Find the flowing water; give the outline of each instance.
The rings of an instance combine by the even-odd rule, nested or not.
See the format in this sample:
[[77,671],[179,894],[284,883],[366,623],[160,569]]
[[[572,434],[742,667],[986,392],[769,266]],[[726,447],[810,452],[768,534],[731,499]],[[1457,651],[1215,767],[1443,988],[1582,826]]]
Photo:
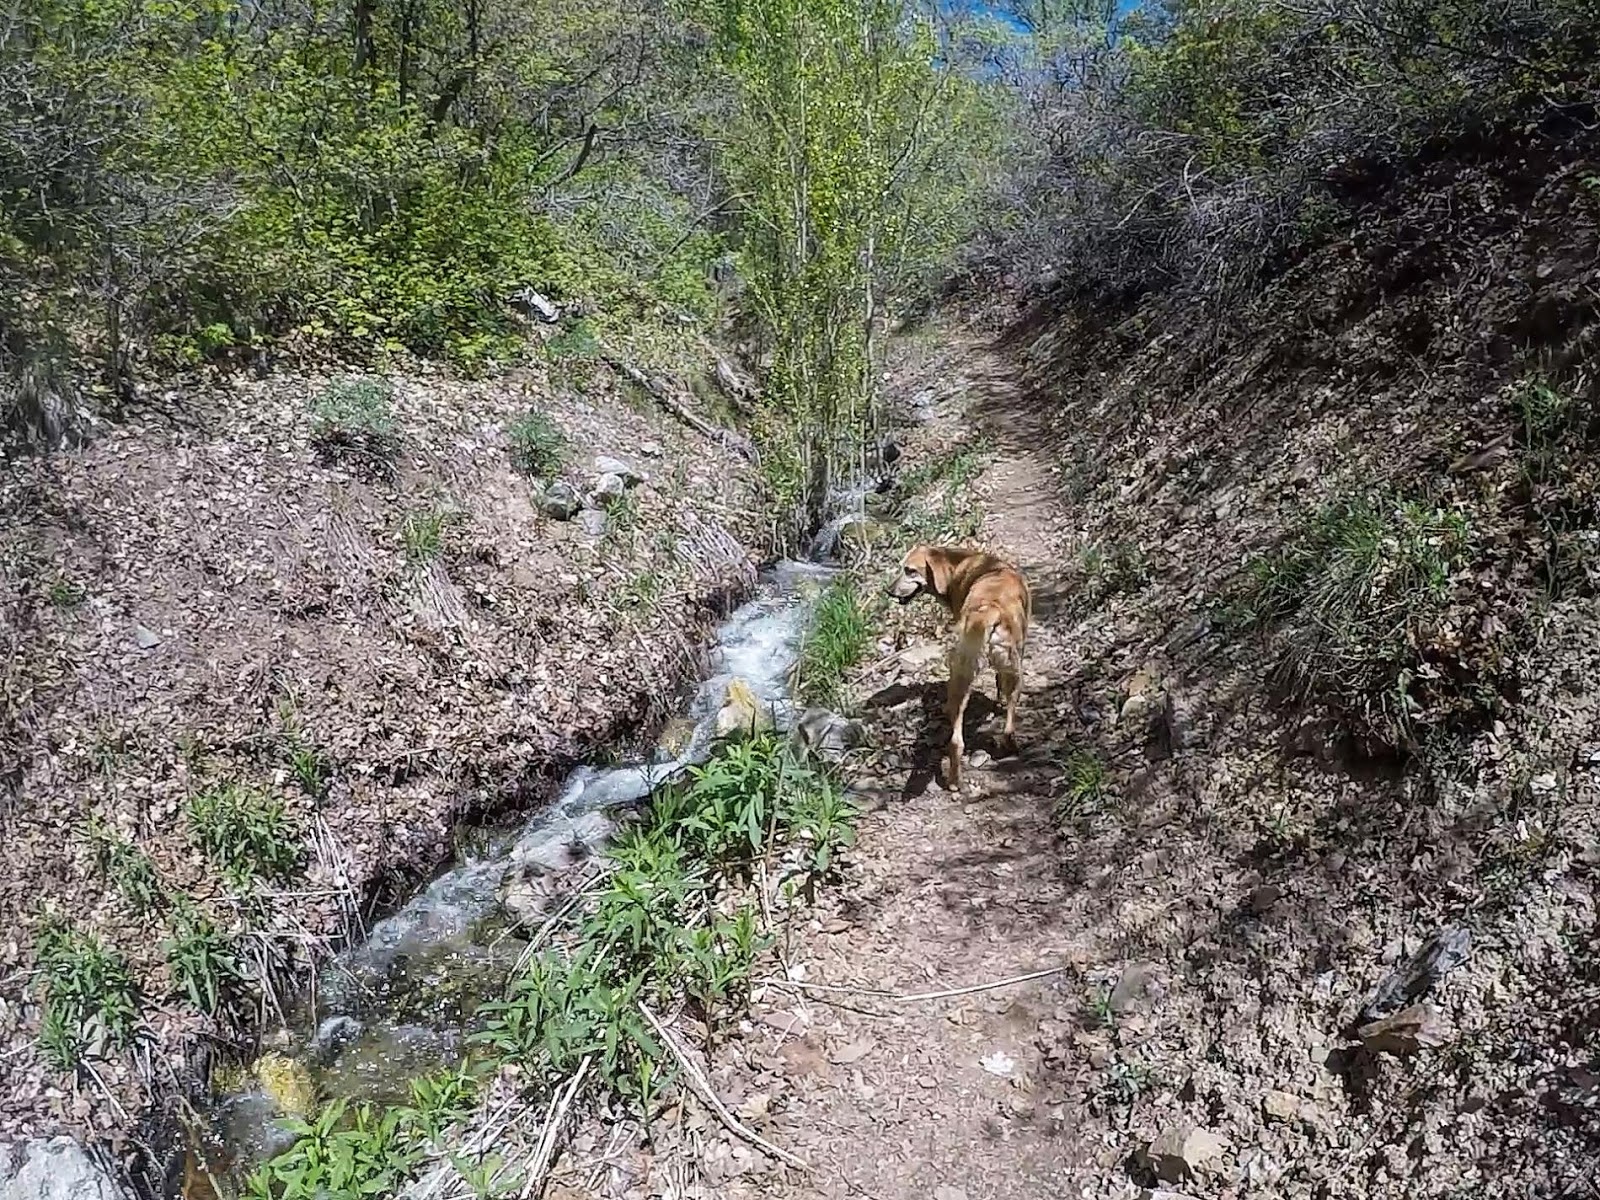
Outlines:
[[567,780],[556,802],[517,827],[486,834],[396,912],[374,925],[366,939],[326,965],[296,1005],[291,1026],[249,1079],[221,1095],[208,1114],[204,1157],[213,1170],[245,1168],[283,1147],[288,1137],[277,1125],[289,1093],[305,1103],[318,1096],[345,1096],[357,1101],[404,1098],[409,1080],[434,1068],[458,1064],[478,1002],[499,996],[525,945],[508,907],[527,917],[574,886],[563,870],[602,850],[621,814],[662,784],[709,757],[715,738],[715,720],[734,679],[742,679],[783,728],[791,714],[787,683],[799,652],[811,601],[833,569],[812,563],[784,561],[762,574],[755,597],[733,613],[717,632],[709,672],[677,726],[678,739],[643,760],[609,768],[581,767]]

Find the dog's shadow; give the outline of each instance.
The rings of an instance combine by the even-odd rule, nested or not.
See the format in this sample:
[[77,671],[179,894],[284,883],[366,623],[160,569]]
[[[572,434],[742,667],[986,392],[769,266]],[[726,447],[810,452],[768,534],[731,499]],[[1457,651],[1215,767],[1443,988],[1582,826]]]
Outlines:
[[[947,686],[942,680],[917,683],[897,682],[874,693],[864,701],[864,708],[881,710],[899,707],[912,699],[918,701],[920,718],[916,739],[910,751],[910,767],[901,796],[902,801],[919,797],[936,778],[945,786],[942,770],[949,733],[944,710]],[[992,717],[1002,714],[1001,705],[975,687],[969,697],[963,722],[963,735],[967,757],[980,748],[994,757],[1001,757],[1003,748],[997,735],[980,727]]]

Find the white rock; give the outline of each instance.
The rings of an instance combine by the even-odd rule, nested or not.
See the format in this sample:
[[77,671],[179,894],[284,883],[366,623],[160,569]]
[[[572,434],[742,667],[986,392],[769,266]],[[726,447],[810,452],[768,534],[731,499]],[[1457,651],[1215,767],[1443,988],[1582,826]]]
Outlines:
[[1210,1164],[1223,1155],[1225,1147],[1221,1140],[1203,1128],[1192,1125],[1181,1125],[1170,1128],[1157,1137],[1144,1153],[1151,1170],[1161,1182],[1179,1183],[1196,1177]]
[[626,487],[632,487],[646,480],[646,476],[621,460],[607,455],[596,455],[595,468],[600,475],[614,475],[620,478]]
[[95,1164],[84,1149],[70,1137],[58,1137],[0,1145],[0,1200],[125,1200],[127,1193],[110,1175]]

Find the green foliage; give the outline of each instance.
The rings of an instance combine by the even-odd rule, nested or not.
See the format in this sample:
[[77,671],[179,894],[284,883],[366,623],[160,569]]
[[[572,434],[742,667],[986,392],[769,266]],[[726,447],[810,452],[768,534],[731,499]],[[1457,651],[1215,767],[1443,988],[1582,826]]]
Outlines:
[[1060,792],[1055,805],[1055,814],[1058,822],[1074,821],[1092,813],[1099,805],[1105,794],[1107,786],[1106,768],[1100,758],[1090,750],[1075,750],[1067,759],[1059,782]]
[[235,783],[214,784],[190,798],[187,813],[191,839],[222,871],[233,886],[245,888],[258,878],[277,880],[284,878],[298,865],[301,857],[300,832],[279,798]]
[[424,1159],[425,1147],[409,1127],[406,1110],[362,1104],[351,1108],[343,1097],[328,1104],[314,1121],[286,1120],[283,1126],[297,1138],[292,1148],[260,1167],[249,1180],[246,1193],[250,1200],[358,1200],[396,1194]]
[[845,676],[859,661],[870,644],[873,632],[872,618],[850,580],[839,580],[830,585],[818,599],[801,656],[799,668],[799,692],[807,703],[836,707],[841,701]]
[[63,610],[75,608],[82,603],[84,596],[82,589],[66,577],[59,577],[51,582],[47,595],[48,600],[52,607]]
[[547,479],[558,473],[567,456],[567,442],[559,427],[545,414],[536,410],[531,410],[509,427],[511,461],[516,470],[532,478]]
[[1339,502],[1311,514],[1282,547],[1248,561],[1234,612],[1244,624],[1274,628],[1278,646],[1275,676],[1299,700],[1318,694],[1330,700],[1387,745],[1409,743],[1415,719],[1424,712],[1422,659],[1451,601],[1452,587],[1474,555],[1469,524],[1460,512],[1381,495]]
[[937,38],[931,21],[908,17],[903,6],[881,0],[710,0],[720,58],[738,90],[740,113],[730,166],[747,201],[746,237],[741,254],[751,296],[773,348],[760,433],[764,443],[763,467],[777,503],[799,527],[815,522],[840,470],[853,460],[875,402],[876,370],[871,330],[881,291],[902,284],[917,247],[934,243],[947,213],[939,207],[951,192],[937,185],[951,156],[939,154],[940,131],[961,126],[953,98],[965,92],[961,76],[936,70]]
[[138,1016],[138,993],[125,960],[91,934],[80,932],[61,919],[47,919],[36,934],[35,953],[44,1010],[41,1027],[41,1047],[52,1066],[62,1071],[74,1069],[85,1057],[101,1057],[106,1051],[125,1049],[134,1042]]
[[376,377],[361,377],[331,382],[319,393],[312,403],[312,438],[315,445],[330,455],[344,454],[386,463],[399,449],[399,429],[393,410],[393,386],[388,380]]
[[164,903],[165,896],[153,864],[140,848],[119,831],[106,824],[97,816],[91,816],[88,826],[88,835],[98,869],[137,913],[146,914],[154,911]]
[[[394,1195],[433,1159],[429,1148],[438,1146],[447,1131],[468,1117],[480,1093],[479,1077],[464,1066],[422,1077],[411,1082],[409,1104],[392,1106],[356,1105],[341,1097],[327,1103],[313,1121],[289,1120],[283,1124],[297,1139],[289,1149],[258,1168],[248,1182],[245,1195],[251,1200],[359,1200]],[[507,1181],[498,1157],[487,1154],[477,1163],[460,1154],[450,1159],[465,1179]]]
[[241,982],[242,976],[231,938],[214,924],[207,915],[186,899],[175,906],[173,931],[162,947],[175,984],[191,1004],[202,1013],[214,1014],[221,1008],[229,989]]
[[223,353],[254,352],[282,339],[377,355],[401,347],[478,366],[517,354],[518,328],[504,301],[526,285],[557,297],[608,301],[620,321],[715,312],[705,268],[723,249],[699,211],[710,177],[701,146],[719,103],[692,54],[691,32],[675,11],[603,0],[577,13],[550,0],[435,3],[392,14],[356,4],[335,11],[285,10],[247,22],[223,2],[87,6],[36,0],[20,9],[0,50],[0,366],[40,365],[45,374],[93,364],[105,395],[123,390],[130,361],[150,347],[165,365],[186,366]]
[[1109,597],[1120,593],[1136,591],[1149,581],[1149,566],[1142,548],[1136,543],[1119,542],[1108,546],[1092,543],[1084,546],[1079,556],[1079,568],[1083,577],[1082,600],[1090,606],[1100,604]]
[[1487,145],[1540,136],[1551,115],[1589,103],[1600,74],[1592,39],[1594,8],[1584,0],[1449,1],[1377,0],[1354,6],[1329,0],[1290,6],[1267,0],[1180,0],[1119,14],[1107,36],[1112,9],[1077,6],[1004,56],[998,78],[1011,86],[1016,124],[1027,131],[1008,158],[1007,214],[976,237],[971,261],[985,277],[1015,269],[1027,277],[1049,269],[1057,294],[1120,307],[1154,290],[1201,302],[1215,313],[1237,312],[1284,266],[1349,229],[1373,191],[1461,145],[1471,158]]
[[414,565],[423,565],[437,558],[443,550],[445,530],[453,515],[449,512],[438,508],[407,513],[402,522],[401,533],[403,549],[407,560]]
[[601,349],[600,343],[593,326],[588,320],[580,319],[544,344],[545,355],[554,360],[590,360],[599,357]]
[[646,1106],[665,1080],[660,1050],[639,1012],[640,1002],[666,1004],[685,997],[706,1012],[743,998],[757,956],[768,944],[755,905],[738,898],[736,888],[758,862],[788,843],[802,850],[802,874],[825,874],[839,850],[853,843],[852,810],[828,777],[791,757],[782,740],[765,734],[724,746],[684,781],[657,792],[644,819],[623,831],[607,854],[613,866],[568,949],[536,955],[510,986],[504,999],[484,1006],[485,1027],[475,1040],[495,1056],[512,1058],[550,1082],[567,1076],[587,1057],[606,1088]]
[[855,844],[855,820],[859,812],[835,782],[825,776],[819,776],[807,786],[790,790],[784,812],[784,821],[791,834],[805,849],[807,871],[813,878],[822,879],[830,875],[840,853]]

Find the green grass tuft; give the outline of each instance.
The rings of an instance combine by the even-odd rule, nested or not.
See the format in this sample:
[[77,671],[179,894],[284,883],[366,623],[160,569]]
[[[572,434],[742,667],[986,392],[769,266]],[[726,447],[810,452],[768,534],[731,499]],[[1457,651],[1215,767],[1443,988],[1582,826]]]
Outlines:
[[215,925],[206,914],[185,898],[175,908],[172,934],[163,944],[163,952],[177,987],[193,1006],[203,1013],[214,1014],[221,1008],[231,989],[237,986],[243,979],[231,936]]
[[453,516],[448,510],[430,509],[410,512],[403,518],[401,530],[402,544],[407,561],[415,565],[423,565],[439,557],[443,549],[446,529]]
[[817,601],[800,661],[798,686],[801,699],[809,704],[837,707],[843,700],[845,674],[859,662],[871,641],[873,630],[871,615],[860,599],[853,584],[847,580],[839,580],[830,585]]
[[378,377],[358,377],[331,382],[315,397],[311,407],[313,444],[331,456],[347,455],[372,461],[388,462],[398,451],[400,442],[398,425],[393,410],[393,386],[388,380]]
[[149,857],[129,839],[94,815],[88,823],[88,835],[94,854],[97,868],[136,913],[147,914],[159,908],[165,899],[159,878]]
[[536,410],[531,410],[511,425],[509,435],[511,460],[515,469],[530,478],[547,479],[557,474],[565,462],[568,452],[567,442],[559,427],[545,414]]
[[1463,513],[1390,496],[1345,501],[1313,513],[1282,547],[1249,561],[1232,611],[1243,626],[1273,629],[1277,646],[1273,678],[1297,701],[1321,696],[1357,720],[1365,733],[1395,747],[1408,743],[1424,702],[1418,679],[1422,648],[1451,601],[1452,581],[1469,565],[1473,553],[1471,529]]

